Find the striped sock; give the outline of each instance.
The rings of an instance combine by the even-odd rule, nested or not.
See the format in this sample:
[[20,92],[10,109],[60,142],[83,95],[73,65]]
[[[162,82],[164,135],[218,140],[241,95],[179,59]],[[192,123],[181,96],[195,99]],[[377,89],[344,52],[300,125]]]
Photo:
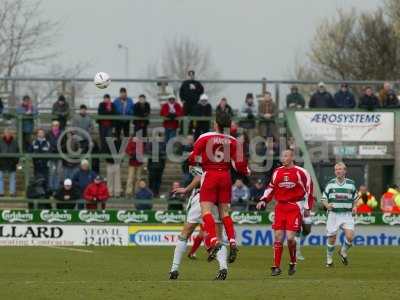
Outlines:
[[333,254],[335,250],[335,245],[330,245],[332,244],[327,243],[327,256],[328,258],[332,258]]
[[341,248],[341,254],[345,257],[347,257],[348,251],[352,246],[352,243],[350,242],[345,238]]

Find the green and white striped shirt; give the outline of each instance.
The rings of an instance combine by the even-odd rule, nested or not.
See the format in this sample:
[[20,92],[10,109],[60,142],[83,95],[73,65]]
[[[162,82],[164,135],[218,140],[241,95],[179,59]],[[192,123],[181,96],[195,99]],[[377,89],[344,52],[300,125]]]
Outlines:
[[333,209],[331,211],[341,213],[347,212],[351,212],[353,207],[354,202],[358,197],[356,188],[355,183],[353,180],[347,178],[346,177],[342,183],[338,182],[337,178],[333,178],[327,184],[321,199],[333,204]]

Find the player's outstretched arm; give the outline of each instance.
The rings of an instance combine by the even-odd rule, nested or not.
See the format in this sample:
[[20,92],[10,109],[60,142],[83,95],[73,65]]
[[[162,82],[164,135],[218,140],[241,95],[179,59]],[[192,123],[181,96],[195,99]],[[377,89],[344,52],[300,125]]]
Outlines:
[[189,193],[195,188],[199,186],[201,181],[201,176],[195,176],[192,181],[187,187],[183,188],[175,188],[177,189],[173,190],[173,193],[181,194],[185,194]]

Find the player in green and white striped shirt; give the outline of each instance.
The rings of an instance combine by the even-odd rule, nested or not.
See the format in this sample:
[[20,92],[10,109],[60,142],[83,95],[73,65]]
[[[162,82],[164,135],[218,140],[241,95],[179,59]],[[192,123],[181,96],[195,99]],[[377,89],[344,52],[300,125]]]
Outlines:
[[327,226],[327,234],[328,238],[327,247],[327,267],[333,267],[333,258],[332,258],[335,248],[337,232],[340,228],[345,232],[345,239],[339,251],[339,255],[343,264],[348,266],[348,251],[352,245],[355,224],[353,214],[355,211],[355,204],[358,198],[356,186],[353,180],[346,178],[346,165],[341,162],[335,165],[335,175],[337,176],[329,181],[323,193],[322,202],[325,207],[328,211]]

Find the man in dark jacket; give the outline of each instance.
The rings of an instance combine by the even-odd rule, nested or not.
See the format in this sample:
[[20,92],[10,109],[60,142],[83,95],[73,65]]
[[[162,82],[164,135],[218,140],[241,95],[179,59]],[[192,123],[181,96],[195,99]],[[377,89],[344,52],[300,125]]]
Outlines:
[[[202,94],[200,98],[199,102],[195,107],[195,115],[201,117],[211,117],[212,115],[212,107],[210,103],[208,101],[208,97],[206,94]],[[195,131],[194,136],[195,140],[202,134],[210,131],[210,121],[201,121],[197,120],[199,121],[195,121],[196,126],[195,127]]]
[[372,110],[380,107],[379,99],[375,96],[371,87],[367,87],[366,86],[364,95],[360,98],[359,108],[363,108],[368,110]]
[[333,98],[331,94],[327,91],[325,85],[322,81],[318,84],[318,88],[316,92],[312,95],[309,103],[309,107],[312,108],[333,108],[335,107],[335,103]]
[[194,109],[200,98],[200,97],[204,92],[204,87],[199,81],[195,80],[195,71],[191,70],[188,73],[188,79],[183,82],[180,88],[180,93],[179,95],[182,102],[184,102],[184,114],[191,116],[195,115],[195,111]]
[[[108,137],[112,137],[112,134],[114,121],[112,120],[111,120],[102,119],[97,121],[99,125],[100,144],[101,150],[102,151],[106,150],[106,138]],[[115,108],[113,103],[111,102],[111,98],[109,94],[105,94],[103,97],[103,102],[100,103],[98,107],[98,115],[103,117],[104,116],[111,116],[116,114]]]
[[0,115],[3,113],[4,109],[4,105],[2,100],[0,97]]
[[335,105],[338,108],[354,108],[356,105],[355,97],[354,96],[349,90],[348,83],[344,83],[340,85],[340,90],[336,93],[334,97]]
[[[0,197],[4,197],[4,177],[7,173],[9,180],[9,192],[11,197],[16,197],[16,171],[19,160],[18,157],[0,157]],[[2,137],[0,140],[0,154],[13,153],[18,153],[19,151],[18,144],[12,133],[10,129],[6,128]]]
[[135,193],[135,206],[137,210],[151,210],[153,205],[152,202],[153,198],[153,194],[151,190],[146,186],[146,182],[142,179],[140,180],[139,180],[137,189]]
[[249,203],[248,208],[250,211],[255,211],[256,209],[256,204],[259,202],[263,195],[265,190],[265,183],[260,179],[258,179],[254,185],[250,188],[250,199]]
[[396,91],[391,90],[386,96],[383,100],[382,104],[384,108],[398,108],[400,105],[399,100],[395,92]]
[[291,92],[287,95],[286,100],[286,102],[287,108],[296,109],[304,108],[305,106],[305,101],[303,95],[298,92],[298,87],[294,85],[294,86],[291,87]]
[[[76,201],[80,199],[81,198],[81,194],[79,190],[76,186],[73,186],[72,182],[70,179],[66,179],[63,186],[58,189],[55,195],[55,199],[59,201],[63,201],[67,202]],[[74,209],[76,205],[75,203],[58,203],[57,205],[57,209]]]
[[56,116],[56,120],[58,120],[60,124],[60,128],[63,130],[65,129],[70,111],[69,105],[66,99],[63,95],[59,95],[58,99],[53,105],[52,110],[52,114]]
[[83,194],[87,186],[95,179],[97,175],[94,171],[90,170],[90,165],[88,160],[85,159],[81,161],[81,163],[80,168],[78,172],[76,172],[72,179],[74,185],[78,187],[79,187],[81,194]]
[[[163,141],[159,140],[160,141],[154,141],[150,144],[147,145],[151,146],[147,149],[146,153],[149,153],[148,164],[147,164],[149,183],[149,187],[152,191],[155,197],[159,197],[160,187],[162,182],[162,178],[165,167],[166,161],[166,146]],[[160,137],[157,138],[160,139]]]
[[[41,129],[37,130],[36,138],[33,142],[31,148],[31,152],[34,154],[49,154],[51,149],[50,144],[46,138],[45,130]],[[49,169],[48,164],[49,158],[34,158],[33,161],[34,175],[36,179],[43,178],[45,186],[47,191],[48,187]]]
[[[146,118],[150,115],[150,111],[151,111],[150,105],[146,100],[146,96],[143,94],[138,96],[138,101],[134,106],[134,116],[137,117]],[[139,131],[142,131],[142,135],[143,137],[147,137],[147,129],[149,122],[148,120],[135,120],[133,121],[134,127],[134,135],[136,136]]]

